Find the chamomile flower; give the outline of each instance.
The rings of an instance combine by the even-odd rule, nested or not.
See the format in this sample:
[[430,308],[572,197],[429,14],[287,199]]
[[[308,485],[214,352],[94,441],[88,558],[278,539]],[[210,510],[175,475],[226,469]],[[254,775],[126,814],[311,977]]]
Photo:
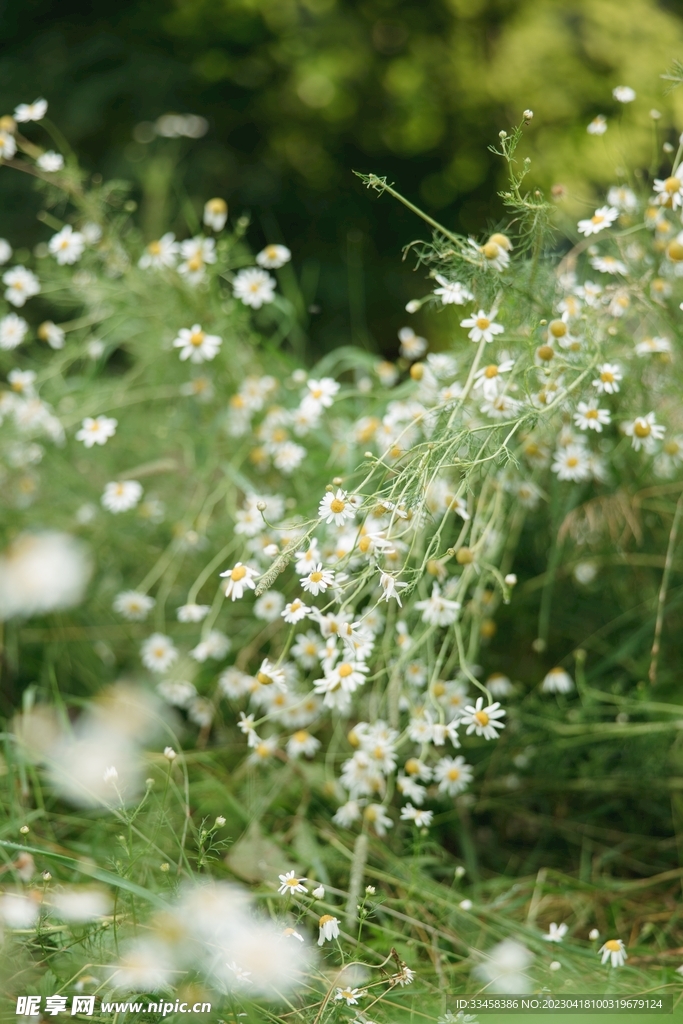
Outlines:
[[132,479],[107,483],[101,502],[105,509],[115,514],[126,512],[134,508],[139,502],[143,492],[142,484]]
[[553,942],[557,943],[561,942],[568,931],[568,926],[565,922],[558,925],[554,922],[550,923],[548,933],[543,935],[543,939],[549,942]]
[[306,383],[307,389],[302,400],[302,404],[310,408],[319,409],[331,407],[334,399],[340,388],[339,382],[329,377],[324,377],[319,379],[314,379],[310,378]]
[[36,161],[38,168],[48,173],[54,173],[63,169],[64,165],[64,159],[62,155],[54,151],[48,150],[39,156]]
[[256,263],[261,267],[265,269],[278,269],[291,260],[291,252],[286,246],[279,244],[269,244],[256,255]]
[[219,336],[208,334],[202,330],[199,324],[195,324],[190,328],[180,329],[178,335],[174,341],[173,346],[180,349],[180,361],[189,360],[194,363],[200,363],[213,360],[221,347],[222,340]]
[[28,330],[28,323],[21,317],[14,313],[9,313],[0,320],[0,350],[11,350],[19,346],[24,339]]
[[622,428],[625,434],[631,437],[633,449],[637,451],[643,450],[648,453],[652,453],[656,448],[656,442],[662,440],[666,430],[664,426],[656,423],[656,417],[654,411],[642,416],[637,416],[633,422],[625,423]]
[[254,581],[260,574],[250,566],[238,561],[233,568],[219,574],[223,578],[227,578],[224,588],[225,597],[230,597],[232,601],[241,599],[244,595],[246,589],[254,590],[256,586]]
[[284,609],[279,613],[287,624],[295,624],[307,617],[312,609],[298,598],[291,602],[287,603]]
[[154,606],[155,600],[151,597],[145,594],[134,591],[125,591],[118,594],[115,598],[113,603],[113,607],[115,611],[129,621],[144,621],[151,610]]
[[174,664],[178,657],[178,651],[170,638],[162,633],[154,633],[142,644],[141,651],[142,661],[146,668],[156,673],[164,673]]
[[609,363],[603,363],[597,367],[598,377],[591,382],[597,390],[599,394],[607,393],[612,394],[619,392],[619,384],[623,378],[621,367],[617,364]]
[[355,519],[356,511],[353,503],[345,491],[339,488],[335,491],[328,491],[320,501],[318,511],[319,518],[325,523],[343,527],[347,520]]
[[551,469],[557,475],[559,480],[578,482],[589,478],[591,472],[589,456],[585,448],[579,444],[569,444],[556,452]]
[[221,198],[215,198],[208,200],[205,204],[203,214],[203,221],[204,225],[217,232],[222,231],[227,220],[228,210],[227,204],[225,200]]
[[7,286],[4,296],[14,307],[23,307],[28,299],[40,293],[41,287],[38,278],[29,270],[22,266],[16,266],[3,273],[2,282]]
[[295,758],[301,755],[308,757],[313,757],[321,745],[320,741],[306,730],[302,729],[293,734],[287,743],[286,750],[289,757]]
[[577,406],[577,411],[574,415],[574,421],[577,427],[582,430],[594,430],[597,432],[602,432],[603,426],[611,424],[611,415],[609,410],[599,407],[593,403],[579,402]]
[[428,828],[432,822],[434,812],[430,810],[423,810],[419,808],[415,808],[411,803],[407,803],[401,810],[400,815],[401,820],[406,821],[412,821],[417,828]]
[[356,1005],[358,1004],[358,1000],[363,997],[366,993],[362,990],[355,988],[350,988],[337,988],[334,999],[337,1001],[343,1001],[347,1006]]
[[422,620],[427,624],[439,626],[448,626],[455,622],[461,607],[460,603],[446,598],[442,595],[439,583],[434,583],[431,596],[427,599],[416,603],[416,609],[422,611]]
[[8,382],[12,392],[26,398],[35,398],[35,390],[34,386],[37,376],[35,372],[29,370],[23,371],[16,368],[9,372],[8,377]]
[[180,247],[176,240],[173,232],[167,232],[160,239],[149,242],[138,262],[138,266],[143,269],[152,269],[171,268],[175,266]]
[[467,726],[466,732],[467,736],[474,732],[478,736],[482,736],[487,740],[496,739],[498,735],[497,730],[501,730],[506,726],[499,720],[506,715],[506,711],[500,707],[499,701],[484,707],[484,697],[478,697],[474,706],[467,706],[461,718],[460,724]]
[[379,583],[382,593],[380,599],[388,603],[390,599],[394,598],[397,602],[398,606],[402,607],[400,596],[400,590],[408,586],[408,583],[398,581],[390,574],[380,570],[380,579]]
[[268,623],[276,620],[282,613],[285,602],[284,595],[277,591],[273,590],[268,590],[254,603],[254,613],[257,618]]
[[469,328],[468,337],[474,342],[479,342],[483,340],[488,343],[493,342],[495,336],[504,332],[504,326],[494,321],[495,311],[487,313],[480,309],[478,313],[461,321],[460,326],[465,328]]
[[578,231],[585,236],[588,237],[598,233],[608,227],[612,225],[619,215],[619,210],[614,207],[608,206],[604,206],[597,209],[593,215],[589,218],[583,219],[578,222]]
[[419,359],[424,355],[427,350],[428,344],[426,340],[416,334],[412,327],[404,327],[399,330],[398,335],[400,342],[400,354],[405,358],[411,360]]
[[615,257],[609,256],[596,256],[591,259],[591,266],[595,269],[602,273],[606,273],[616,275],[626,275],[628,271],[626,265]]
[[274,301],[276,282],[274,278],[264,270],[256,268],[247,268],[238,273],[233,282],[233,295],[245,305],[257,309]]
[[548,693],[570,693],[574,688],[574,683],[570,675],[563,669],[559,667],[555,667],[548,672],[543,680],[542,687],[542,691]]
[[438,791],[452,797],[461,792],[471,783],[473,776],[473,768],[466,763],[464,757],[458,756],[454,758],[448,757],[441,758],[434,767],[434,779],[439,782]]
[[23,103],[18,105],[14,112],[14,118],[17,122],[22,123],[33,121],[39,121],[43,119],[47,113],[48,105],[47,101],[43,98],[39,98],[30,103]]
[[671,342],[667,337],[647,337],[635,344],[635,351],[638,356],[646,356],[652,354],[669,354],[672,350]]
[[215,250],[215,239],[196,236],[181,242],[179,248],[182,261],[178,267],[178,272],[192,285],[200,284],[205,279],[207,266],[215,263],[217,258]]
[[100,446],[104,445],[108,439],[114,436],[118,422],[115,418],[111,418],[106,416],[99,416],[94,418],[90,417],[86,417],[82,422],[81,428],[76,434],[76,440],[82,441],[86,448],[90,448],[96,444]]
[[636,91],[631,87],[622,85],[614,88],[612,92],[614,99],[621,103],[626,104],[634,101],[636,97]]
[[472,300],[474,296],[466,286],[459,282],[455,281],[451,281],[441,275],[436,274],[435,279],[440,286],[434,290],[434,294],[438,297],[443,305],[451,304],[462,305],[466,302]]
[[280,884],[278,888],[278,892],[283,895],[290,895],[296,893],[308,893],[307,887],[303,883],[308,879],[298,877],[294,869],[284,874],[278,875]]
[[502,375],[510,371],[515,363],[512,359],[507,359],[498,364],[493,363],[477,371],[474,377],[474,390],[481,390],[487,401],[492,401],[498,396],[505,385]]
[[318,945],[321,946],[327,941],[332,941],[339,937],[339,920],[335,917],[326,913],[319,918],[319,932]]
[[179,622],[188,623],[196,623],[202,621],[210,611],[210,606],[206,605],[200,605],[196,603],[190,603],[179,607],[177,610],[177,618]]
[[316,596],[320,593],[324,593],[327,588],[333,585],[334,581],[334,571],[323,569],[322,563],[318,563],[308,574],[300,579],[300,583],[304,591],[308,592]]
[[603,114],[598,114],[587,126],[586,131],[590,134],[599,136],[604,134],[607,130],[607,121]]
[[620,939],[609,939],[603,945],[598,952],[601,957],[601,962],[604,966],[609,959],[613,968],[623,967],[625,962],[628,957],[623,941]]
[[189,655],[196,661],[202,663],[208,659],[218,660],[222,660],[231,648],[231,641],[226,635],[217,630],[211,630],[208,634],[194,649],[190,650]]
[[85,239],[81,233],[73,230],[72,225],[65,225],[61,230],[51,238],[48,244],[49,251],[60,265],[70,265],[76,263],[82,255],[85,248]]

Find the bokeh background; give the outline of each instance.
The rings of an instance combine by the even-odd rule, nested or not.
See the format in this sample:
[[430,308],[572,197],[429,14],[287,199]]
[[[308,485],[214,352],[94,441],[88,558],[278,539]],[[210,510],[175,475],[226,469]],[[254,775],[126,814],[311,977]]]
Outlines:
[[[5,0],[0,6],[0,106],[9,112],[17,102],[47,96],[53,117],[91,171],[134,180],[144,232],[151,238],[170,226],[186,234],[189,214],[214,194],[227,197],[234,215],[247,211],[252,215],[254,241],[278,238],[292,247],[311,317],[311,354],[351,341],[392,354],[407,298],[425,293],[422,275],[400,259],[401,247],[424,231],[412,215],[389,199],[369,195],[351,172],[355,169],[386,175],[397,187],[450,227],[480,234],[503,214],[495,192],[503,185],[501,166],[486,148],[529,107],[536,114],[524,141],[536,186],[560,185],[560,221],[593,201],[597,187],[616,178],[627,151],[651,169],[663,144],[683,127],[682,97],[659,78],[683,52],[683,10],[678,0],[183,0],[23,0]],[[43,236],[29,184],[13,175],[2,175],[3,232],[13,237]],[[195,113],[208,121],[207,134],[197,140],[154,138],[150,125],[166,112]],[[612,87],[626,83],[638,91],[637,101],[625,108],[611,98]],[[588,135],[585,127],[598,112],[608,117],[609,131],[602,137]],[[648,114],[653,106],[663,114],[655,124]]]

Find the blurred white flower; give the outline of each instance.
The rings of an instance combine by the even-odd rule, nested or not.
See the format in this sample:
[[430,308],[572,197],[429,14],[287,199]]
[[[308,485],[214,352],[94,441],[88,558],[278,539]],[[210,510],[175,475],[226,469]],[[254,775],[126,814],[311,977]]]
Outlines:
[[53,173],[61,170],[64,166],[64,159],[62,155],[56,152],[50,150],[42,154],[38,157],[36,162],[38,167],[42,170],[48,173]]
[[72,607],[81,602],[92,571],[92,563],[86,546],[79,540],[67,534],[56,531],[47,531],[43,533],[22,533],[0,556],[0,621],[17,616],[29,616]]
[[3,273],[2,280],[7,287],[3,297],[16,307],[23,307],[28,299],[40,293],[41,288],[39,280],[33,272],[22,266],[16,266]]
[[221,231],[224,227],[227,220],[228,208],[226,201],[218,197],[208,200],[205,204],[203,214],[203,221],[204,225],[217,232]]
[[101,501],[104,508],[111,512],[116,514],[128,511],[137,505],[143,493],[142,485],[138,481],[132,480],[125,480],[116,482],[109,482],[106,486]]
[[61,230],[51,238],[48,244],[49,251],[55,258],[58,264],[67,265],[76,263],[82,255],[85,248],[85,239],[81,233],[73,230],[72,225],[65,225]]
[[474,972],[477,977],[488,983],[490,992],[522,994],[530,991],[532,983],[526,972],[533,960],[533,956],[525,946],[513,939],[506,939],[491,949],[485,962],[477,966]]
[[264,270],[253,268],[248,268],[239,272],[236,276],[233,283],[233,297],[240,299],[244,305],[257,309],[274,301],[276,283],[275,279]]
[[278,269],[291,260],[291,252],[286,246],[279,244],[269,244],[256,255],[256,261],[259,266],[266,269]]
[[43,98],[39,98],[30,103],[23,103],[18,105],[14,112],[14,118],[17,122],[22,123],[33,121],[39,121],[43,119],[47,113],[48,105],[47,101]]

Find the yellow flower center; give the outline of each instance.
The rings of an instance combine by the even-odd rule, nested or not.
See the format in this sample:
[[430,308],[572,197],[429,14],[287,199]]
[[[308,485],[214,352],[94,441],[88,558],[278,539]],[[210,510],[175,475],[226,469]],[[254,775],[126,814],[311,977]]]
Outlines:
[[489,716],[485,711],[481,710],[475,712],[473,716],[474,718],[480,726],[484,727],[489,724]]
[[490,327],[491,321],[486,317],[477,317],[475,323],[476,327],[481,330],[485,330]]
[[242,580],[246,575],[247,571],[245,566],[239,565],[234,568],[231,572],[231,580],[236,582]]
[[323,578],[323,573],[319,571],[315,571],[309,574],[309,578],[310,582],[315,583],[319,583]]
[[498,374],[498,369],[497,365],[493,364],[488,366],[487,366],[484,372],[484,376],[488,379],[495,378]]
[[193,331],[190,336],[189,341],[192,346],[198,347],[202,345],[205,337],[205,333],[200,330],[198,331]]
[[586,410],[585,417],[588,419],[598,419],[598,410],[594,408]]
[[346,504],[343,500],[338,498],[334,498],[330,504],[330,509],[333,513],[338,514],[344,511]]
[[259,281],[255,281],[250,284],[249,289],[252,293],[256,293],[260,290],[261,285]]
[[295,733],[293,737],[294,740],[299,743],[304,743],[309,737],[309,733],[305,730],[300,730]]
[[269,685],[273,683],[272,677],[262,671],[258,671],[256,679],[263,685]]
[[353,672],[353,668],[351,664],[347,663],[342,663],[339,667],[338,671],[340,678],[348,678]]
[[603,371],[600,375],[600,380],[604,383],[613,383],[615,379],[613,374],[609,371]]
[[407,774],[412,775],[418,774],[420,766],[418,760],[414,758],[410,758],[405,764],[405,770]]
[[566,466],[569,468],[574,468],[578,465],[579,459],[575,456],[569,456],[566,460]]
[[149,253],[154,256],[158,256],[161,252],[161,245],[159,241],[153,241],[148,244],[147,248]]
[[634,434],[640,438],[645,438],[651,434],[651,426],[646,420],[636,420],[634,426]]
[[[256,747],[255,752],[258,757],[265,758],[269,756],[271,752],[269,747],[266,743],[261,743]],[[292,884],[291,882],[287,884]]]
[[680,449],[679,443],[674,440],[672,440],[665,443],[664,450],[667,455],[675,455],[679,453]]
[[664,190],[671,195],[679,191],[681,187],[681,182],[679,178],[674,176],[671,176],[665,180],[664,185]]
[[295,599],[292,603],[291,601],[290,610],[290,612],[294,612],[298,611],[301,606],[301,602],[299,599]]
[[620,941],[615,939],[605,941],[605,948],[612,952],[618,952],[621,950],[621,946]]
[[595,225],[601,224],[605,219],[604,215],[595,213],[591,218],[591,222]]
[[222,214],[227,212],[227,203],[221,198],[213,198],[206,203],[211,213]]
[[454,781],[458,780],[461,774],[459,769],[455,767],[451,767],[447,773],[449,780]]
[[334,916],[327,914],[320,916],[319,922],[319,926],[322,927],[330,922],[334,921]]

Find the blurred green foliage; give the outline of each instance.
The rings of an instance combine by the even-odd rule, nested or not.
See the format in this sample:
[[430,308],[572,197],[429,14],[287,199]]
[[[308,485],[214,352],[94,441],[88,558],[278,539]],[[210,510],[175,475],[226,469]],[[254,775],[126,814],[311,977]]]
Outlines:
[[[466,233],[500,217],[498,173],[486,146],[527,107],[536,114],[524,152],[532,157],[532,175],[541,187],[564,184],[567,195],[557,204],[568,216],[592,198],[592,185],[613,181],[621,164],[656,165],[662,142],[683,128],[683,94],[667,92],[659,76],[683,50],[683,19],[679,4],[644,0],[357,0],[105,0],[87,9],[75,0],[28,0],[22,5],[6,2],[0,17],[0,94],[3,110],[43,93],[71,141],[98,172],[138,180],[144,229],[152,235],[175,214],[179,222],[213,193],[227,197],[235,214],[248,207],[268,238],[283,237],[306,266],[307,297],[315,308],[312,335],[317,349],[351,341],[392,352],[406,300],[424,288],[398,260],[398,251],[417,231],[411,215],[385,201],[372,201],[351,174],[353,168],[385,175],[448,224]],[[192,112],[208,118],[210,130],[202,140],[135,141],[134,127],[169,111]],[[33,205],[25,182],[2,184],[3,234],[17,235]],[[632,85],[639,98],[626,108],[611,98],[613,86]],[[601,138],[586,134],[586,125],[599,112],[608,117],[608,133]],[[657,138],[648,112],[653,106],[662,112]]]

